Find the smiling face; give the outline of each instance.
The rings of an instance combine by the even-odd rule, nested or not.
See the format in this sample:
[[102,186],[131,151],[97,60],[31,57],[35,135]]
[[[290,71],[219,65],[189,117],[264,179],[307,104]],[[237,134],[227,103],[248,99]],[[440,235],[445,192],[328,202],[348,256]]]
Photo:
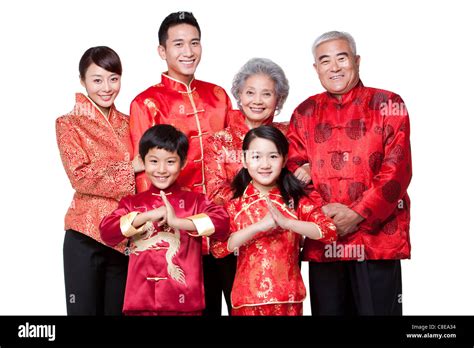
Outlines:
[[87,68],[84,79],[81,79],[81,83],[85,88],[89,97],[99,108],[107,116],[110,107],[112,106],[120,90],[121,84],[121,76],[115,73],[106,70],[93,63]]
[[349,92],[352,88],[356,86],[359,81],[359,71],[360,57],[355,55],[352,51],[348,42],[342,38],[321,43],[315,50],[315,61],[314,66],[317,72],[322,85],[330,93],[339,97]]
[[168,75],[173,78],[187,84],[191,81],[201,58],[202,49],[201,46],[199,33],[196,27],[188,24],[181,24],[170,27],[168,30],[168,37],[165,46],[160,45],[158,48],[158,52],[161,58],[166,60],[168,68]]
[[154,187],[162,190],[166,189],[174,183],[178,177],[184,165],[182,166],[179,156],[176,151],[172,152],[163,149],[153,148],[148,151],[145,157],[144,163],[145,167],[145,172]]
[[262,74],[257,74],[251,76],[246,79],[239,94],[242,110],[246,117],[246,123],[252,128],[258,127],[260,125],[268,118],[273,116],[275,112],[278,100],[275,90],[275,82],[269,76]]
[[254,186],[262,192],[265,193],[271,190],[276,184],[282,170],[286,163],[286,158],[279,154],[276,146],[272,141],[262,138],[255,138],[250,143],[248,149],[245,154],[243,165],[248,171],[253,180]]

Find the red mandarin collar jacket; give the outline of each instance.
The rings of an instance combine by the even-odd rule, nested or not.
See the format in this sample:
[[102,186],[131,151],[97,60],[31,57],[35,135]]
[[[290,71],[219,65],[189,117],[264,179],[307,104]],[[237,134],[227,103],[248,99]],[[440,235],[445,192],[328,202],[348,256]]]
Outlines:
[[[326,92],[312,96],[297,107],[290,121],[288,136],[290,147],[288,167],[293,171],[306,162],[310,162],[312,179],[315,190],[321,195],[321,204],[337,202],[347,205],[365,219],[356,232],[339,239],[337,244],[364,247],[364,259],[402,259],[410,257],[409,223],[410,219],[410,202],[407,191],[412,176],[409,117],[403,101],[400,96],[388,91],[366,87],[361,82],[340,100]],[[304,259],[318,262],[355,259],[349,255],[334,255],[319,244],[307,239],[304,248]]]
[[[217,131],[224,129],[228,124],[227,112],[232,109],[232,104],[224,89],[214,84],[198,80],[192,80],[189,86],[162,73],[162,78],[160,83],[149,88],[140,94],[132,101],[130,109],[130,121],[131,135],[134,155],[138,154],[139,150],[138,146],[140,138],[147,129],[156,124],[170,124],[182,131],[189,139],[189,149],[187,163],[180,176],[178,182],[183,188],[200,193],[206,193],[206,185],[204,159],[205,155],[204,148],[205,141]],[[145,174],[141,173],[137,177],[137,191],[142,192],[150,188],[150,183]]]
[[[77,93],[75,108],[68,114],[56,119],[56,128],[57,142],[64,168],[75,192],[72,202],[65,216],[65,229],[73,229],[86,235],[101,243],[105,243],[100,239],[99,225],[103,217],[113,211],[122,197],[135,192],[135,177],[131,161],[132,150],[129,129],[129,117],[117,111],[112,105],[106,118],[91,100],[81,93]],[[123,252],[125,248],[125,243],[115,245],[115,249]]]
[[[202,267],[201,237],[192,236],[185,231],[172,229],[168,227],[159,227],[156,222],[146,224],[139,229],[139,233],[130,238],[130,244],[128,250],[130,257],[124,304],[124,314],[144,313],[159,314],[159,312],[194,312],[204,309],[204,291]],[[182,190],[179,184],[176,183],[164,191],[178,218],[190,218],[196,226],[199,234],[219,240],[225,239],[229,232],[229,216],[224,208],[209,201],[203,194]],[[160,190],[152,186],[149,190],[132,196],[127,196],[120,201],[118,208],[103,220],[100,227],[102,239],[108,244],[113,246],[125,239],[128,232],[133,228],[132,223],[137,214],[158,208],[164,204],[160,196]]]
[[[237,268],[231,295],[232,307],[236,308],[266,304],[287,303],[299,303],[304,300],[306,293],[299,266],[299,255],[301,236],[289,230],[275,229],[259,233],[251,240],[238,249]],[[242,197],[230,201],[226,206],[230,216],[230,231],[233,233],[249,226],[264,218],[268,211],[265,197],[268,196],[276,208],[286,217],[315,223],[321,231],[322,238],[313,242],[323,246],[336,240],[336,229],[331,219],[327,218],[313,199],[313,195],[301,198],[296,211],[285,204],[278,188],[272,189],[267,195],[261,193],[251,182],[247,187]],[[217,257],[224,257],[230,253],[227,248],[227,241],[223,242],[216,241],[212,243],[211,252]]]

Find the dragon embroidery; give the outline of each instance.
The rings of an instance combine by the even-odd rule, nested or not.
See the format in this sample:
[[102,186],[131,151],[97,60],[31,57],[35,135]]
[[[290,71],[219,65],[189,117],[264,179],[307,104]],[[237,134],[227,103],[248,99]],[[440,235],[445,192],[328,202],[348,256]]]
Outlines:
[[[165,256],[167,263],[167,271],[171,278],[180,283],[186,286],[185,276],[184,272],[180,266],[172,262],[172,260],[179,250],[180,244],[180,233],[178,229],[173,229],[167,225],[163,226],[163,231],[157,232],[152,222],[147,222],[144,227],[144,233],[133,236],[129,253],[137,255],[141,252],[148,250],[154,250],[167,249],[166,256]],[[161,242],[165,242],[169,244],[169,247],[157,246]]]

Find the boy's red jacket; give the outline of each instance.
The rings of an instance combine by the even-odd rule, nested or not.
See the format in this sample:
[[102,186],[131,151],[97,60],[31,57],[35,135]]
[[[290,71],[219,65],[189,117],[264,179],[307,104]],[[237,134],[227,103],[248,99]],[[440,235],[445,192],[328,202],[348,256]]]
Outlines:
[[[130,238],[129,253],[130,257],[123,312],[127,314],[142,313],[158,314],[162,312],[194,312],[205,308],[202,265],[201,238],[192,236],[186,231],[178,230],[167,227],[160,227],[155,223],[148,223],[140,227],[141,231]],[[211,202],[202,194],[183,190],[176,183],[164,191],[170,203],[174,208],[177,217],[191,219],[197,227],[199,235],[203,235],[220,240],[227,238],[229,231],[229,216],[224,208]],[[100,227],[102,239],[111,246],[121,242],[132,228],[132,222],[136,215],[165,205],[160,196],[160,190],[152,186],[148,191],[123,198],[116,210],[102,220]]]

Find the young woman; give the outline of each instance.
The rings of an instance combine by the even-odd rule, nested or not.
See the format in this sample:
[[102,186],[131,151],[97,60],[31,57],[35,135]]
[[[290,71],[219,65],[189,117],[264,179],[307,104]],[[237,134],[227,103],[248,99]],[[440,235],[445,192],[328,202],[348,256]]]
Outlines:
[[302,236],[328,243],[336,240],[336,229],[331,220],[324,215],[314,200],[306,195],[298,179],[285,167],[288,150],[288,142],[283,133],[273,126],[260,126],[249,131],[243,141],[243,167],[233,181],[234,198],[226,206],[231,218],[231,235],[226,243],[216,243],[212,250],[215,256],[222,257],[233,252],[237,253],[237,269],[231,295],[232,303],[232,315],[302,315],[303,311],[302,303],[306,295],[305,289],[298,264],[299,247]]
[[135,172],[143,170],[143,164],[139,158],[131,159],[131,146],[128,117],[115,109],[114,102],[120,90],[122,69],[120,59],[116,52],[106,46],[89,48],[83,55],[79,64],[80,81],[87,94],[76,93],[76,103],[72,111],[56,120],[57,142],[64,167],[75,193],[65,218],[64,267],[67,308],[68,315],[120,315],[122,310],[128,259],[124,254],[125,244],[120,244],[113,249],[104,245],[100,237],[99,226],[102,218],[114,210],[123,196],[135,193]]

